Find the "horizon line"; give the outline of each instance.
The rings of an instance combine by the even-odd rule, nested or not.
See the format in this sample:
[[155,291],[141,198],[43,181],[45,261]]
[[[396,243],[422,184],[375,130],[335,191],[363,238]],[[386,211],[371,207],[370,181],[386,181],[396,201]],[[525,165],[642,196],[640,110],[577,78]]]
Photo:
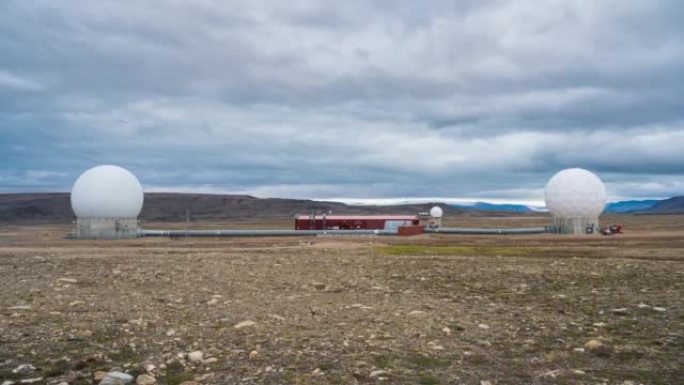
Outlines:
[[[259,199],[277,199],[308,200],[322,202],[333,202],[356,206],[392,206],[408,204],[425,204],[429,203],[466,206],[481,203],[499,205],[511,204],[528,206],[535,208],[545,208],[544,200],[535,199],[471,197],[460,198],[450,197],[297,197],[261,196],[245,192],[217,191],[212,189],[208,190],[197,190],[183,189],[173,190],[161,188],[144,189],[144,193],[153,193],[211,195],[248,196]],[[627,201],[667,200],[674,197],[641,197],[637,198],[625,197],[617,197],[613,199],[607,199],[606,204]],[[20,192],[0,191],[0,195],[43,194],[70,194],[70,191],[26,191]]]

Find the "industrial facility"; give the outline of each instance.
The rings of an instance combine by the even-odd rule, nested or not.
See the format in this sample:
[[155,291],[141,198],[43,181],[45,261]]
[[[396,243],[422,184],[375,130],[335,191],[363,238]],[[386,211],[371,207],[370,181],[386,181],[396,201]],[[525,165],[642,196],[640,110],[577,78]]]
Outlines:
[[574,168],[563,170],[554,175],[546,185],[545,194],[546,207],[553,217],[551,225],[543,227],[519,228],[453,228],[443,227],[444,209],[436,205],[428,212],[415,215],[382,215],[364,216],[354,215],[304,214],[294,216],[294,229],[250,230],[158,230],[140,228],[138,217],[143,207],[144,195],[142,185],[136,177],[127,170],[117,166],[104,165],[92,168],[83,173],[74,184],[71,194],[71,204],[76,217],[76,227],[73,236],[78,239],[120,239],[153,236],[183,237],[200,236],[223,237],[270,236],[366,235],[414,235],[426,233],[455,234],[529,234],[546,233],[569,234],[594,234],[599,232],[599,217],[603,210],[606,202],[605,186],[598,176],[584,169]]
[[311,214],[313,215],[299,215],[295,216],[295,230],[359,230],[363,229],[370,230],[395,230],[401,227],[419,225],[419,220],[418,216],[399,216],[395,215],[359,216],[329,215],[324,214],[320,215]]

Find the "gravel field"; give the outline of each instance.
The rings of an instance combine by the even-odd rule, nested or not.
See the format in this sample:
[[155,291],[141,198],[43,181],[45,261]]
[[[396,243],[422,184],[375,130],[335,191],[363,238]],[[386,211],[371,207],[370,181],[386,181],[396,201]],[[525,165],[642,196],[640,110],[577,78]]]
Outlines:
[[[0,238],[0,378],[9,383],[96,384],[108,371],[129,373],[138,384],[474,384],[684,384],[684,224],[681,216],[622,217],[617,218],[625,223],[627,234],[611,237],[515,236],[424,236],[400,238],[208,239],[147,239],[103,242],[62,240],[69,227],[61,224],[2,226]],[[507,219],[513,225],[536,221],[528,218]],[[479,219],[484,226],[502,219]]]

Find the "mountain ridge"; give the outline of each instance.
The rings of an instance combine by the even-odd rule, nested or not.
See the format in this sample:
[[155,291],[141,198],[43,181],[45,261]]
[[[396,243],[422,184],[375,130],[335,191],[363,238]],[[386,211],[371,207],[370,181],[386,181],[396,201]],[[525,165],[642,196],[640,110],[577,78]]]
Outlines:
[[[396,205],[375,205],[355,206],[338,202],[277,198],[259,198],[247,195],[168,193],[146,193],[143,207],[140,218],[149,221],[185,221],[189,216],[189,220],[215,220],[249,218],[278,218],[293,217],[297,214],[305,214],[313,212],[331,212],[337,214],[415,214],[428,211],[431,207],[440,204],[448,215],[475,213],[475,211],[453,208],[438,202]],[[49,221],[62,221],[73,220],[75,217],[71,209],[69,193],[26,193],[24,194],[0,194],[0,222]]]
[[632,200],[616,201],[607,203],[604,212],[611,213],[628,213],[646,210],[650,209],[661,200],[649,199],[645,200]]
[[[440,205],[447,215],[497,216],[534,215],[540,212],[539,208],[516,204],[495,204],[484,202],[473,202],[473,204],[447,204],[439,202],[394,204],[386,205],[355,205],[338,202],[301,199],[271,198],[259,198],[248,195],[171,193],[145,193],[145,202],[140,218],[149,221],[175,221],[196,220],[219,220],[249,218],[279,218],[292,217],[297,214],[327,211],[337,214],[369,215],[374,214],[415,214],[428,211],[433,205]],[[0,222],[51,221],[66,221],[75,219],[71,209],[69,193],[14,193],[12,194],[0,194]],[[665,214],[684,214],[684,197],[675,197],[657,202],[645,209],[633,209],[651,204],[650,200],[613,202],[607,205],[606,213]]]
[[450,206],[465,209],[472,209],[484,211],[501,211],[510,212],[527,213],[537,211],[527,205],[521,204],[508,204],[506,203],[498,204],[480,201],[478,201],[471,204],[453,204]]
[[671,198],[659,201],[651,207],[647,209],[639,211],[636,213],[645,214],[684,214],[684,196],[676,196]]

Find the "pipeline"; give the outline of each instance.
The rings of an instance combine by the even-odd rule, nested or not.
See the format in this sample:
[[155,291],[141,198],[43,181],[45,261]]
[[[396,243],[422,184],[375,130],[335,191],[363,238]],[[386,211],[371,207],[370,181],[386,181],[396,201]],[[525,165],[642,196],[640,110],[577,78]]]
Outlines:
[[[398,230],[288,230],[268,229],[248,230],[250,229],[234,230],[148,230],[142,229],[138,232],[140,237],[287,237],[331,235],[363,235],[394,236],[398,235]],[[424,228],[425,233],[443,234],[500,235],[538,234],[550,232],[548,227],[534,227],[530,228]]]
[[425,228],[424,233],[447,234],[469,234],[473,235],[478,234],[490,234],[507,235],[530,234],[540,234],[549,232],[547,227],[516,228],[446,228],[443,227],[439,228]]
[[386,236],[397,235],[397,230],[284,230],[268,229],[250,230],[246,229],[240,230],[148,230],[142,229],[138,232],[140,237],[236,237],[279,237],[302,236],[337,235],[373,235]]

